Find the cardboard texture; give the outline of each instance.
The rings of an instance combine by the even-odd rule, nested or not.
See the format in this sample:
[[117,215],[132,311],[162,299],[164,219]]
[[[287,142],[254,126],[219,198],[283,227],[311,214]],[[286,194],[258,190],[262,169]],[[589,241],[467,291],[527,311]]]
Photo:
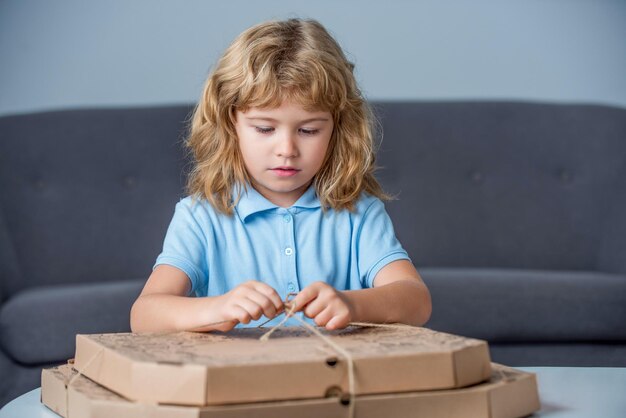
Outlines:
[[[323,398],[329,393],[349,392],[347,360],[320,338],[299,327],[279,328],[266,343],[258,339],[268,330],[259,328],[238,329],[225,333],[119,334],[77,335],[75,368],[91,379],[130,400],[147,402],[197,406],[294,399]],[[434,331],[424,328],[403,326],[398,328],[352,327],[343,330],[322,332],[351,354],[354,363],[355,391],[356,395],[456,388],[484,381],[491,375],[489,352],[486,342]]]
[[[66,418],[98,418],[105,417],[128,418],[132,417],[175,418],[233,418],[237,417],[272,418],[320,418],[348,418],[348,406],[342,404],[337,397],[309,400],[263,402],[264,403],[201,407],[146,404],[129,401],[83,376],[73,377],[77,374],[69,364],[49,369],[44,369],[42,373],[42,402],[56,413]],[[358,396],[355,401],[355,418],[401,418],[418,417],[441,418],[514,418],[526,416],[540,409],[539,399],[535,375],[492,363],[493,372],[489,381],[461,389]]]

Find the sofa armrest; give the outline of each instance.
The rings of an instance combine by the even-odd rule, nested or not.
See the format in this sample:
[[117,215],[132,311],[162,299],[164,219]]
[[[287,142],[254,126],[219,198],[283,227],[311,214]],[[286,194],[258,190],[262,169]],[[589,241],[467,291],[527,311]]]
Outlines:
[[18,264],[17,254],[15,250],[14,244],[9,234],[6,219],[0,206],[0,303],[2,303],[9,298],[16,284],[23,282],[20,278],[20,271]]
[[612,202],[608,203],[603,222],[603,226],[601,240],[598,247],[597,262],[598,270],[606,272],[626,275],[626,193],[622,192],[626,190],[626,164],[623,170],[617,176],[618,180],[614,187],[611,188],[613,196]]

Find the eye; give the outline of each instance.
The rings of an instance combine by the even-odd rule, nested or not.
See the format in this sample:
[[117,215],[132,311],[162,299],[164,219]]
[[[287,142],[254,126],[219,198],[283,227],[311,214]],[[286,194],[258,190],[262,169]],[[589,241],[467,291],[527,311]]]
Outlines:
[[270,127],[265,127],[255,126],[255,130],[260,133],[263,134],[267,134],[273,131],[274,128]]
[[306,129],[302,128],[304,129],[300,129],[301,132],[306,135],[314,135],[318,133],[319,131],[319,129]]

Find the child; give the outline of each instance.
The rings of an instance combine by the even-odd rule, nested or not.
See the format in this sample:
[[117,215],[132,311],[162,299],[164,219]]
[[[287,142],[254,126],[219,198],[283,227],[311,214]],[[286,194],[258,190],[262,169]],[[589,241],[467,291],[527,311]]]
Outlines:
[[[298,316],[330,330],[344,328],[351,322],[425,324],[431,313],[431,295],[397,239],[381,199],[388,199],[373,175],[374,167],[372,116],[353,76],[353,65],[345,57],[339,45],[317,21],[292,19],[260,24],[243,32],[228,48],[209,77],[193,116],[188,145],[196,162],[188,181],[189,196],[178,203],[154,269],[131,311],[131,327],[134,332],[191,330],[229,330],[236,326],[256,326],[272,318],[268,326],[279,321],[278,315],[285,312],[284,301],[291,295]],[[291,317],[287,325],[298,325]]]

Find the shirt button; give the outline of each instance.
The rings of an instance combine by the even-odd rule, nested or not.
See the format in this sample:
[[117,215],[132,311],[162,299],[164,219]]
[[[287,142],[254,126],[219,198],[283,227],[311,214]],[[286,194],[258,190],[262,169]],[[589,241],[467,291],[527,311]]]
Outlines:
[[289,215],[285,215],[284,214],[283,219],[285,223],[289,223],[291,221],[291,217]]
[[285,254],[288,256],[292,255],[293,253],[293,249],[289,247],[288,246],[285,250]]
[[288,287],[288,291],[290,292],[294,292],[295,290],[295,285],[291,282],[289,282]]

